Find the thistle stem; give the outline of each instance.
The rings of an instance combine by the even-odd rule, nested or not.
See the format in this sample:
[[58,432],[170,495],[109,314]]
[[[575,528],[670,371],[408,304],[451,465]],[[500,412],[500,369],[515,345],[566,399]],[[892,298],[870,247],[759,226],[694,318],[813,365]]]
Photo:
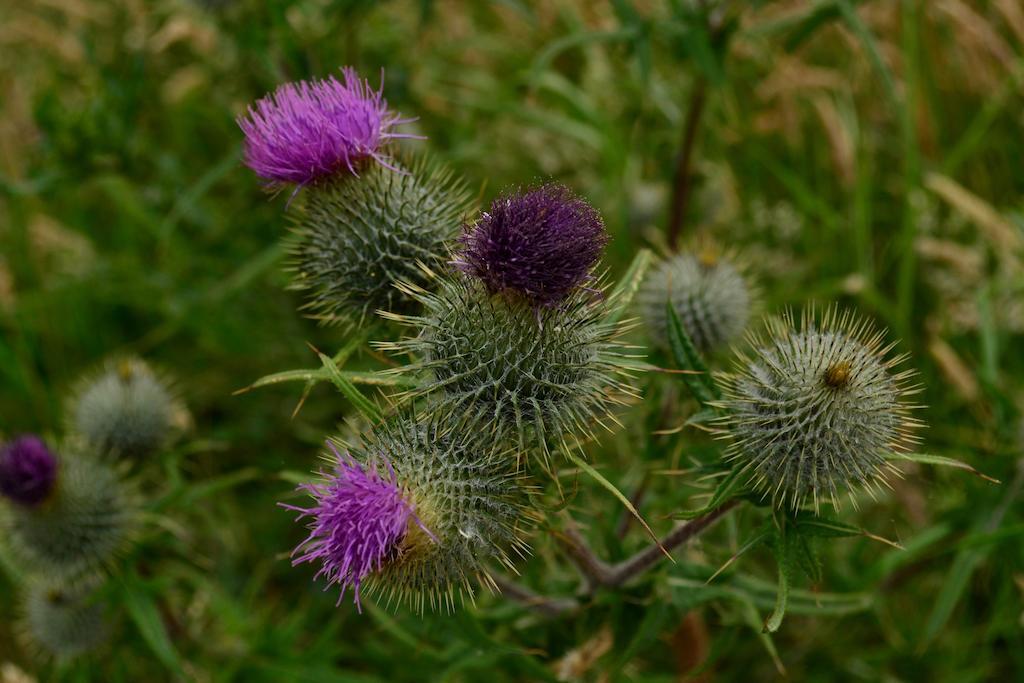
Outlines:
[[691,93],[689,106],[684,124],[684,131],[680,151],[676,160],[672,200],[670,211],[667,235],[669,248],[673,251],[677,251],[679,237],[691,194],[691,163],[701,116],[705,105],[707,82],[703,77],[698,76]]
[[579,603],[571,598],[552,598],[540,595],[512,580],[504,576],[493,574],[492,578],[495,585],[504,596],[545,617],[554,618],[575,610],[579,607]]

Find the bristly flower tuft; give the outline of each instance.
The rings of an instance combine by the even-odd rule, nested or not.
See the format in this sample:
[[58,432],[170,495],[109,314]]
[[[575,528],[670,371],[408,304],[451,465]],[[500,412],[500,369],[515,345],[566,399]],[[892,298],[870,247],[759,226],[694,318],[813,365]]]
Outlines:
[[337,472],[321,483],[301,487],[314,496],[314,507],[283,506],[311,519],[310,535],[297,549],[295,563],[320,562],[317,576],[353,589],[357,608],[366,595],[409,604],[420,613],[426,609],[451,611],[466,597],[473,598],[472,578],[494,587],[485,567],[492,559],[512,568],[512,555],[524,555],[527,549],[521,537],[524,504],[528,494],[507,454],[497,451],[492,440],[451,420],[418,421],[413,415],[400,414],[361,437],[361,445],[338,445],[348,450],[344,457],[332,441],[328,455]]
[[318,561],[322,564],[315,578],[326,577],[329,585],[340,584],[339,604],[348,588],[352,589],[354,602],[361,613],[360,586],[364,578],[372,572],[380,570],[385,560],[394,555],[413,521],[421,527],[412,505],[398,485],[394,469],[386,457],[382,458],[385,474],[380,473],[378,463],[361,464],[338,452],[333,443],[327,442],[337,461],[336,472],[323,483],[304,484],[300,488],[314,497],[315,505],[309,508],[284,505],[288,509],[300,512],[300,518],[311,518],[310,535],[297,549],[293,564]]
[[357,174],[361,165],[369,159],[388,166],[382,147],[390,139],[411,136],[395,133],[395,127],[410,121],[389,110],[380,89],[375,90],[351,68],[343,68],[341,82],[332,76],[322,80],[302,81],[281,85],[271,94],[257,101],[237,122],[245,136],[245,163],[262,178],[272,184],[294,184],[302,186],[334,174]]
[[56,457],[39,437],[32,435],[25,435],[14,440],[0,451],[0,494],[17,504],[32,507],[42,503],[50,496],[56,482],[58,465]]
[[609,239],[600,213],[563,185],[549,184],[524,192],[506,194],[495,200],[473,225],[467,226],[461,239],[464,247],[455,262],[458,267],[482,280],[491,292],[516,292],[539,306],[551,306],[559,303],[589,278]]
[[890,453],[904,449],[915,441],[911,431],[921,424],[907,414],[914,407],[901,400],[916,390],[905,385],[912,371],[892,371],[905,357],[890,358],[891,345],[883,346],[883,333],[874,331],[869,323],[831,309],[818,320],[812,310],[805,312],[798,327],[791,313],[770,322],[767,338],[752,337],[752,356],[741,356],[736,373],[725,376],[724,425],[732,443],[727,456],[750,475],[751,484],[778,506],[800,507],[810,497],[816,510],[823,498],[836,505],[839,491],[860,485],[872,492],[875,484],[883,483]]
[[22,607],[24,614],[20,627],[21,635],[29,649],[62,663],[87,653],[101,645],[108,636],[110,631],[106,607],[90,589],[92,581],[71,588],[60,587],[43,582],[34,581],[28,586]]

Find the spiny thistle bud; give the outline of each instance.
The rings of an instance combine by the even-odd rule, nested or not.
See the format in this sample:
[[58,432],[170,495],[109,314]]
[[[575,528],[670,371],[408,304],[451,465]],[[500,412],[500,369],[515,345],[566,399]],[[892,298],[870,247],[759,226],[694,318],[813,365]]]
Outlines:
[[357,177],[348,177],[318,185],[307,194],[304,213],[297,219],[296,238],[291,248],[295,287],[308,293],[306,308],[316,317],[326,322],[361,325],[367,315],[377,309],[407,311],[410,303],[393,285],[398,279],[426,284],[418,262],[437,268],[448,256],[448,241],[453,239],[468,205],[469,195],[462,181],[448,170],[418,159],[412,163],[408,173],[397,174],[378,166],[368,168]]
[[16,439],[0,451],[0,494],[17,504],[30,507],[39,505],[46,500],[54,489],[57,475],[57,458],[39,437],[32,435],[26,435]]
[[72,451],[61,453],[56,487],[45,504],[31,508],[12,506],[3,517],[6,542],[16,560],[27,570],[51,579],[78,579],[96,572],[109,563],[124,546],[134,525],[137,507],[129,489],[118,470],[84,452]]
[[679,253],[665,260],[649,274],[637,295],[638,305],[652,344],[662,348],[669,348],[667,310],[669,301],[687,334],[699,351],[705,353],[720,349],[740,335],[747,325],[751,304],[751,293],[741,271],[729,257],[718,254],[710,246],[699,253]]
[[883,336],[864,321],[831,308],[818,323],[813,311],[805,312],[798,328],[791,314],[770,321],[768,338],[752,338],[753,356],[741,356],[737,373],[726,376],[725,425],[733,442],[727,455],[749,475],[753,486],[778,505],[802,506],[809,496],[816,510],[822,497],[835,503],[839,490],[860,485],[872,490],[875,484],[884,481],[884,471],[891,468],[886,457],[914,442],[911,432],[919,423],[907,414],[912,407],[901,400],[912,391],[905,384],[912,371],[892,372],[905,357],[888,358],[892,345],[883,346]]
[[536,443],[546,455],[549,438],[567,448],[572,445],[566,438],[590,436],[590,424],[610,415],[611,406],[633,392],[620,378],[628,375],[626,348],[617,342],[622,326],[604,322],[608,309],[603,300],[579,289],[558,306],[537,308],[523,298],[490,293],[483,284],[472,278],[458,275],[440,280],[435,294],[404,285],[404,290],[421,301],[425,310],[421,317],[387,316],[420,330],[415,338],[376,344],[379,348],[419,358],[396,372],[426,373],[422,384],[406,396],[431,396],[433,412],[460,416],[489,428],[494,438],[517,435],[522,450]]
[[365,162],[371,159],[385,165],[389,164],[381,149],[388,140],[408,136],[393,132],[396,126],[410,121],[389,110],[380,90],[375,90],[351,68],[343,68],[341,82],[334,78],[284,84],[249,108],[247,114],[237,121],[245,136],[245,164],[270,184],[290,183],[302,186],[335,174],[357,174]]
[[29,586],[23,599],[24,617],[21,626],[22,636],[29,648],[60,661],[67,661],[98,647],[108,636],[109,628],[105,607],[89,591],[82,588],[64,589],[33,581]]
[[504,195],[495,200],[474,225],[467,227],[461,239],[465,249],[457,256],[456,264],[459,268],[480,278],[491,292],[516,292],[539,306],[550,306],[559,303],[588,278],[600,258],[608,238],[601,215],[586,202],[561,185],[549,184],[528,191]]
[[335,471],[322,482],[299,487],[312,495],[315,504],[309,508],[283,505],[310,520],[310,536],[296,548],[294,563],[316,562],[321,566],[315,577],[325,577],[329,585],[340,584],[339,603],[349,587],[359,610],[363,594],[386,595],[389,603],[396,599],[422,611],[426,608],[453,610],[457,601],[473,596],[472,577],[492,585],[485,564],[493,558],[511,567],[511,553],[523,555],[527,549],[520,536],[524,490],[507,457],[497,454],[489,441],[468,430],[396,417],[364,438],[364,445],[342,454],[333,442],[328,442]]
[[97,374],[82,381],[74,393],[69,412],[74,430],[98,449],[131,457],[146,455],[154,452],[166,444],[181,408],[177,404],[168,384],[140,359],[128,358],[109,363]]

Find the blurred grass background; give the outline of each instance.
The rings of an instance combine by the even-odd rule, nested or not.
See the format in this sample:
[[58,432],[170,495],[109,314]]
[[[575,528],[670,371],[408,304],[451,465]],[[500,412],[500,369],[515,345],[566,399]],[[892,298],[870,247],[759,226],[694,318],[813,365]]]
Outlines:
[[[17,681],[17,668],[43,680],[170,681],[177,675],[200,681],[540,680],[564,674],[579,680],[677,681],[707,656],[698,680],[770,680],[782,666],[794,681],[1010,681],[1024,675],[1024,517],[1018,497],[1024,393],[1024,201],[1024,10],[1018,0],[795,0],[707,3],[685,0],[505,2],[310,0],[34,0],[0,4],[0,430],[60,432],[63,399],[76,376],[111,354],[135,352],[176,374],[195,419],[194,439],[176,455],[188,481],[238,484],[173,512],[149,541],[140,579],[159,604],[166,640],[125,623],[104,654],[58,670],[27,657],[14,635],[15,587],[3,579],[0,680]],[[487,200],[503,187],[551,178],[566,182],[602,209],[613,236],[606,262],[617,274],[640,246],[663,245],[678,151],[696,92],[703,93],[683,237],[710,234],[749,261],[770,312],[808,301],[843,301],[890,328],[921,373],[925,450],[963,459],[1004,482],[999,488],[954,472],[914,469],[885,497],[844,516],[907,546],[902,552],[859,539],[828,548],[822,591],[867,596],[859,607],[837,616],[791,614],[771,643],[758,633],[771,606],[771,585],[750,588],[768,605],[707,593],[684,563],[666,570],[672,580],[606,597],[576,620],[543,622],[491,596],[454,617],[354,613],[286,562],[302,531],[275,505],[316,462],[317,445],[348,408],[329,388],[318,387],[293,420],[297,385],[232,396],[233,391],[272,371],[316,365],[307,344],[337,349],[341,335],[300,318],[281,267],[284,196],[268,198],[242,164],[235,115],[280,82],[329,74],[348,63],[372,79],[385,68],[385,95],[430,141],[420,144],[462,172]],[[620,436],[605,445],[605,474],[629,489],[663,452]],[[541,532],[526,582],[571,592],[574,578]],[[689,550],[686,558],[714,568],[729,558],[750,521],[740,517]],[[661,477],[644,509],[659,525],[682,499],[670,477]],[[619,515],[616,502],[586,486],[573,504],[582,519]],[[754,561],[749,572],[771,583],[771,567]],[[688,444],[675,439],[673,458],[688,457]]]

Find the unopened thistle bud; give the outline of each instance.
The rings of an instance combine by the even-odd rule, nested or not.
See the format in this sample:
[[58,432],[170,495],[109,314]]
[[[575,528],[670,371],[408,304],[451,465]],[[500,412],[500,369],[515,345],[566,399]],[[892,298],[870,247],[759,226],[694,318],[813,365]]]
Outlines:
[[707,247],[697,253],[684,252],[671,256],[656,267],[647,277],[637,296],[640,311],[652,343],[659,348],[669,348],[667,309],[670,302],[686,332],[698,350],[705,353],[721,349],[744,332],[750,314],[751,294],[744,276],[731,258],[717,253],[712,247]]
[[540,306],[551,306],[559,303],[590,278],[608,240],[602,218],[595,209],[564,186],[549,184],[527,191],[503,195],[494,201],[475,223],[467,227],[462,237],[463,249],[456,259],[456,266],[480,279],[491,293],[515,293]]
[[183,409],[176,401],[169,384],[140,359],[128,358],[106,364],[100,372],[83,380],[74,393],[69,410],[73,429],[98,450],[131,457],[135,457],[151,454],[165,445],[172,434],[176,422],[180,422]]
[[357,177],[345,177],[310,188],[302,211],[296,215],[295,238],[291,246],[293,287],[307,293],[306,307],[314,317],[328,323],[359,325],[378,309],[408,313],[411,302],[394,287],[394,282],[401,280],[427,285],[420,263],[432,268],[439,267],[448,258],[450,241],[454,239],[468,206],[469,196],[464,184],[448,170],[417,158],[401,175],[380,166],[368,167]]
[[54,489],[56,483],[58,462],[56,457],[39,437],[32,435],[26,435],[16,439],[0,450],[0,494],[18,505],[30,507],[38,506],[46,501]]
[[382,148],[389,139],[409,137],[395,132],[395,127],[410,121],[389,110],[380,90],[375,90],[351,68],[344,68],[340,82],[332,76],[326,79],[284,84],[269,95],[257,101],[238,122],[245,136],[245,164],[271,185],[292,184],[303,186],[331,176],[359,174],[368,161],[374,160],[385,165],[389,164]]
[[309,519],[310,536],[296,549],[294,563],[314,562],[320,565],[316,575],[342,587],[339,603],[349,588],[360,610],[362,597],[368,594],[408,603],[418,611],[431,608],[451,611],[459,601],[474,594],[473,578],[491,584],[486,565],[493,559],[511,566],[513,556],[527,552],[520,536],[524,490],[506,457],[499,457],[489,443],[479,435],[398,418],[365,438],[362,446],[343,453],[334,442],[328,442],[334,471],[321,482],[300,487],[314,497],[313,507],[284,506]]
[[406,396],[428,396],[432,412],[461,416],[483,428],[495,438],[518,437],[520,451],[537,444],[546,455],[549,442],[568,448],[591,434],[591,424],[610,417],[611,408],[633,393],[624,381],[628,376],[628,349],[618,341],[622,326],[605,322],[608,309],[603,299],[579,288],[557,306],[536,308],[532,302],[516,295],[493,294],[477,279],[458,274],[440,279],[435,292],[404,288],[423,303],[424,311],[420,317],[391,317],[418,330],[416,337],[393,343],[379,343],[379,348],[398,353],[408,353],[419,359],[398,370],[422,377],[422,384]]
[[3,516],[6,543],[16,561],[29,571],[52,580],[81,578],[98,572],[111,562],[124,546],[136,521],[137,505],[127,484],[118,470],[95,457],[72,448],[61,451],[55,488],[42,505],[29,507],[12,505]]
[[109,626],[104,605],[86,587],[60,588],[49,584],[34,581],[28,587],[23,599],[24,616],[21,625],[22,636],[30,649],[61,662],[72,659],[98,647],[108,636]]
[[813,311],[805,313],[798,327],[790,314],[770,322],[767,338],[752,338],[753,353],[740,359],[736,373],[726,376],[725,425],[732,442],[727,456],[750,475],[751,483],[775,504],[799,507],[810,497],[816,509],[822,498],[835,502],[839,491],[860,485],[869,489],[884,480],[889,455],[915,442],[910,432],[920,424],[907,414],[912,407],[902,401],[912,391],[905,384],[912,371],[895,372],[893,368],[905,359],[888,357],[893,346],[883,346],[883,334],[873,330],[869,323],[832,309],[817,322]]

